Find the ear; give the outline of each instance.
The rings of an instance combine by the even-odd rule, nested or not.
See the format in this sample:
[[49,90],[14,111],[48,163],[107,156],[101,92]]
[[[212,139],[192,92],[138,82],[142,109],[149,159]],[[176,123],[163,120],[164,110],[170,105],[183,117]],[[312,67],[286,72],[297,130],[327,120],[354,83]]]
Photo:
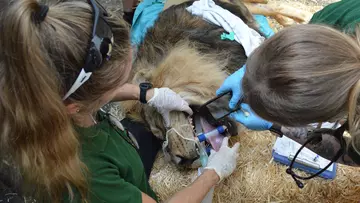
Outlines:
[[77,104],[74,103],[66,105],[67,112],[69,115],[73,115],[78,113],[80,109],[80,106]]
[[147,123],[150,128],[151,132],[159,139],[161,140],[165,140],[166,132],[164,131],[166,131],[164,127],[163,120],[162,116],[152,107],[148,106],[144,105],[146,106],[143,106],[143,110],[142,114],[144,119]]
[[165,140],[165,136],[163,132],[162,132],[160,128],[156,127],[157,126],[150,125],[150,129],[151,131],[155,136],[156,137],[161,140]]

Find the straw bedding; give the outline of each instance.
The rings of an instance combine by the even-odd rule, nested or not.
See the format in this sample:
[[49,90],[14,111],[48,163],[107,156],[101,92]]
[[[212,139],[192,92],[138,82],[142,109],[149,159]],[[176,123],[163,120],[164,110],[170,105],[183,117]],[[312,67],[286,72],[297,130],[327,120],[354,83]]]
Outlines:
[[[291,176],[285,173],[286,167],[272,161],[271,152],[276,137],[268,132],[249,132],[233,137],[232,142],[241,142],[240,154],[236,171],[227,179],[216,186],[213,201],[213,203],[232,203],[255,202],[355,202],[359,202],[360,198],[360,168],[339,165],[336,178],[333,182],[320,178],[304,181],[305,185],[304,189],[298,189]],[[161,200],[165,200],[182,188],[187,186],[196,178],[197,172],[189,170],[185,171],[181,171],[171,164],[165,162],[160,153],[150,177],[150,184]]]

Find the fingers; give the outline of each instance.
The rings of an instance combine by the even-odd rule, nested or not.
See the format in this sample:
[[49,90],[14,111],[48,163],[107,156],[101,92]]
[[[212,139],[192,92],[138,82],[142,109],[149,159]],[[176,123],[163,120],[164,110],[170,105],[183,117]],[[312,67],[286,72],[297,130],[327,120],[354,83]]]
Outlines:
[[[229,138],[230,137],[225,137],[223,140],[221,147],[223,147],[228,146]],[[240,146],[240,143],[238,142],[236,143],[235,144],[231,149],[233,150],[231,151],[237,152]]]
[[184,106],[183,110],[181,110],[189,114],[190,116],[194,114],[193,113],[192,109],[188,106]]
[[194,114],[193,113],[192,109],[190,108],[188,103],[182,98],[178,95],[177,94],[174,96],[178,97],[176,99],[177,101],[175,102],[174,100],[174,104],[181,104],[178,106],[174,106],[174,108],[172,109],[168,109],[171,110],[176,110],[180,111],[185,112],[190,115]]
[[242,103],[241,106],[241,108],[249,112],[249,113],[253,113],[250,111],[252,111],[249,105],[245,103]]
[[216,94],[217,96],[226,92],[228,92],[232,89],[223,84],[216,92]]
[[229,138],[227,137],[225,137],[222,142],[222,143],[221,147],[228,146],[228,144]]
[[210,157],[209,155],[208,160],[210,160],[215,156],[216,152],[215,150],[211,149],[210,153]]
[[232,93],[232,97],[229,103],[229,107],[232,109],[234,109],[239,101],[240,101],[242,94],[241,90],[240,92],[240,86],[239,89],[238,88],[235,92],[234,89],[233,89]]
[[193,113],[192,109],[190,108],[188,103],[185,101],[184,100],[180,110],[189,114],[190,115],[194,114]]
[[242,103],[241,106],[242,109],[231,114],[230,117],[243,124],[246,125],[246,122],[249,116],[251,116],[253,113],[249,105],[245,103]]
[[243,111],[240,110],[235,112],[231,114],[230,113],[230,117],[236,120],[236,121],[241,123],[246,126],[246,117]]
[[238,142],[231,148],[233,152],[237,153],[239,149],[240,145],[240,143]]

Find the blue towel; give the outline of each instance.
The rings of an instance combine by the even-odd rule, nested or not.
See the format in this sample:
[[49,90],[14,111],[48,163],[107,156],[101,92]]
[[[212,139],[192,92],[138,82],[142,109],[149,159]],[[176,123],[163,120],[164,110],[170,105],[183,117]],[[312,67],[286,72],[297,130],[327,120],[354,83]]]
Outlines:
[[145,0],[139,4],[136,9],[134,15],[131,32],[131,40],[132,44],[137,45],[141,43],[145,36],[147,32],[147,30],[153,26],[159,14],[163,9],[164,5],[164,1],[160,0]]
[[264,34],[266,38],[268,38],[274,35],[275,34],[273,30],[271,28],[268,22],[266,17],[262,15],[254,15],[254,17],[257,22],[260,26],[260,31]]

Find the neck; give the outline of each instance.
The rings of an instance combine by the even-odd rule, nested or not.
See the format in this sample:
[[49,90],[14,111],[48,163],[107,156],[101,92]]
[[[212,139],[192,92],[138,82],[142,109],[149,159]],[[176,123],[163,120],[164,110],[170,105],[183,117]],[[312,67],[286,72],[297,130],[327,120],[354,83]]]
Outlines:
[[90,127],[97,124],[97,121],[95,120],[95,116],[94,116],[90,113],[84,113],[84,114],[73,116],[73,119],[78,126],[88,128],[86,127]]

